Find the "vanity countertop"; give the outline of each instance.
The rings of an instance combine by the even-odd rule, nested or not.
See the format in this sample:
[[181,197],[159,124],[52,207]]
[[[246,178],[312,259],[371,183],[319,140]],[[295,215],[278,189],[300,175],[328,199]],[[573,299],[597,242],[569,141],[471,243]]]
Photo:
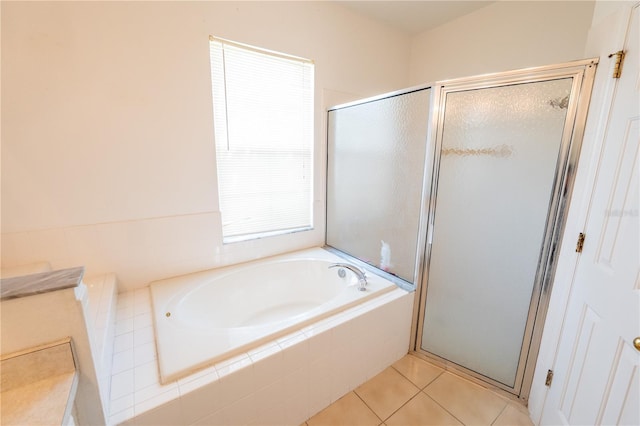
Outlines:
[[3,425],[61,425],[66,424],[73,408],[73,404],[78,383],[78,377],[72,353],[70,339],[61,341],[2,357],[1,365],[0,414]]

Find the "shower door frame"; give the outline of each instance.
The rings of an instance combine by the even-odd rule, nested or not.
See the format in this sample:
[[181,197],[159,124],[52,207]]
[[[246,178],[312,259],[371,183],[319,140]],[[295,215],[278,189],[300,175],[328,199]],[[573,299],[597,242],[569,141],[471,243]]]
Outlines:
[[[483,385],[488,385],[506,395],[526,401],[529,395],[550,297],[557,259],[566,219],[583,137],[587,113],[598,59],[593,58],[560,64],[444,81],[432,85],[432,113],[427,146],[427,158],[432,159],[432,172],[430,177],[425,176],[425,183],[431,186],[424,191],[430,194],[424,198],[424,220],[427,224],[427,234],[423,260],[422,277],[418,285],[415,303],[411,348],[414,353]],[[551,198],[549,205],[543,242],[538,262],[514,386],[510,387],[422,349],[422,340],[434,226],[444,122],[446,110],[446,95],[450,93],[554,80],[573,77],[572,85],[556,167]]]

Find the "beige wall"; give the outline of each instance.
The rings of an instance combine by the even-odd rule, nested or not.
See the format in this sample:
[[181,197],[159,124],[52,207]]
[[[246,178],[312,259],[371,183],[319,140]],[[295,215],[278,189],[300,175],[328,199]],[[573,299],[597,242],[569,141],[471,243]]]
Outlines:
[[564,62],[583,58],[584,45],[591,22],[594,6],[594,1],[499,1],[434,29],[417,35],[412,42],[410,74],[410,83],[414,85],[441,80]]
[[[123,289],[143,286],[156,279],[322,244],[324,240],[325,107],[434,80],[539,65],[581,58],[593,10],[593,2],[498,2],[414,38],[362,17],[331,2],[295,2],[1,2],[2,72],[2,171],[2,263],[7,267],[46,259],[55,268],[84,265],[88,275],[115,271]],[[217,199],[208,49],[209,34],[313,59],[316,65],[315,231],[223,246]]]
[[[88,275],[115,271],[125,289],[143,285],[151,280],[319,244],[324,240],[324,112],[326,106],[407,86],[410,38],[402,33],[356,15],[331,3],[317,2],[2,2],[2,261],[6,266],[47,259],[56,268],[85,264]],[[223,246],[217,200],[208,46],[209,34],[312,59],[316,62],[316,230],[272,239]]]

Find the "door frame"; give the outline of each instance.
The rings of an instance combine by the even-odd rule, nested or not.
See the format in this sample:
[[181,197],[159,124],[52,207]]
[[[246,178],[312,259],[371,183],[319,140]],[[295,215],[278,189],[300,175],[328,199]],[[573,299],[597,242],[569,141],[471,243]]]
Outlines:
[[[577,166],[596,67],[598,59],[593,58],[559,64],[438,82],[432,86],[434,112],[427,147],[433,150],[428,157],[433,159],[431,175],[427,180],[431,185],[423,203],[427,226],[427,235],[423,263],[423,274],[417,293],[414,315],[415,332],[411,348],[413,353],[430,360],[449,370],[453,370],[483,385],[488,386],[508,395],[526,401],[531,387],[545,319],[561,240],[563,233]],[[525,336],[518,366],[515,385],[510,387],[423,350],[421,344],[428,286],[429,266],[431,254],[431,241],[433,233],[442,137],[447,94],[462,91],[536,82],[571,77],[573,81],[567,114],[566,123],[563,133],[544,239],[525,331]]]

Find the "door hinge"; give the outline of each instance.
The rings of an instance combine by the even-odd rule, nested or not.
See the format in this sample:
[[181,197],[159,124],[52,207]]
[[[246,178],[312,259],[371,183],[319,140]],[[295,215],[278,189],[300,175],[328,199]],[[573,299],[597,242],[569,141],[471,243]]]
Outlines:
[[552,382],[553,376],[553,372],[552,370],[548,370],[546,377],[545,384],[545,386],[550,387],[550,386]]
[[580,254],[583,250],[584,243],[585,239],[585,234],[583,233],[579,233],[575,251]]
[[622,66],[624,61],[625,53],[622,49],[620,51],[613,53],[608,56],[610,58],[614,56],[616,56],[616,60],[614,65],[613,78],[617,79],[621,77]]

